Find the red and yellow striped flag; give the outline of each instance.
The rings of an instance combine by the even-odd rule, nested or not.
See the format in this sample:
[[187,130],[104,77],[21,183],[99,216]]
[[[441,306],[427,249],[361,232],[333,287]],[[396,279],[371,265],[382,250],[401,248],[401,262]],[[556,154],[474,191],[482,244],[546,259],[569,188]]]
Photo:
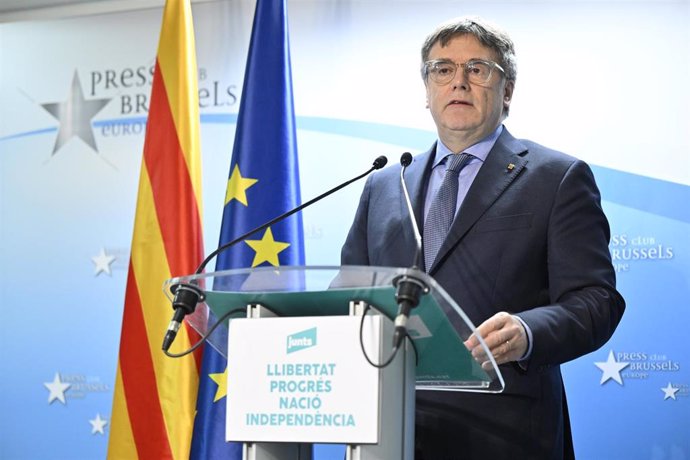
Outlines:
[[[108,450],[108,459],[186,459],[189,455],[197,392],[200,356],[191,355],[178,359],[168,358],[161,350],[161,344],[173,311],[162,289],[163,282],[171,277],[192,274],[203,258],[201,219],[201,164],[199,130],[199,115],[194,34],[189,0],[168,0],[165,5],[152,89],[141,170],[127,284]],[[198,336],[185,324],[178,332],[175,349],[187,349]]]

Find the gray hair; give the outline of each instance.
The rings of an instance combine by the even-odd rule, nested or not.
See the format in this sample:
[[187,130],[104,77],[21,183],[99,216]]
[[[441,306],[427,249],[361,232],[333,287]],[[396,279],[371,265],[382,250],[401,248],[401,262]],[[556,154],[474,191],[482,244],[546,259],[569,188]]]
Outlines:
[[472,35],[483,45],[494,51],[498,57],[498,63],[504,69],[507,80],[515,82],[517,75],[517,65],[513,43],[507,32],[495,25],[478,17],[461,17],[442,24],[426,38],[421,50],[422,60],[422,77],[426,83],[427,76],[425,72],[424,62],[428,61],[430,50],[437,43],[444,47],[452,39],[458,36],[468,34]]

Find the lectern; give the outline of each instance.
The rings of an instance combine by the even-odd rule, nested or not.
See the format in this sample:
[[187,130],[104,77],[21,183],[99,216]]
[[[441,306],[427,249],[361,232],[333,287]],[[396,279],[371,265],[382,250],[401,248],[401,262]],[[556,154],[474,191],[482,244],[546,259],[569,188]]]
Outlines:
[[[312,443],[335,443],[347,445],[347,458],[365,460],[414,459],[414,389],[442,391],[502,392],[504,384],[500,371],[482,338],[478,338],[492,364],[492,371],[484,371],[462,344],[476,329],[461,308],[431,277],[415,269],[359,266],[335,267],[266,267],[232,270],[175,278],[166,282],[166,293],[172,285],[193,285],[205,293],[195,312],[185,319],[204,336],[216,318],[229,318],[209,336],[209,343],[228,359],[226,440],[244,442],[244,458],[248,460],[309,459]],[[397,314],[396,287],[401,277],[415,278],[427,288],[409,318],[407,326],[408,338],[393,356],[393,321]]]

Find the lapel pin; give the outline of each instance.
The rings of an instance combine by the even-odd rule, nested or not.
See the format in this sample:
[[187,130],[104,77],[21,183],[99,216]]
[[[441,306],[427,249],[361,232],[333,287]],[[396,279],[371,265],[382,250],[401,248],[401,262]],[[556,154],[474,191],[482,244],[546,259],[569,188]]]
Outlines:
[[512,163],[511,163],[507,165],[507,169],[508,171],[512,171],[515,167],[516,166]]

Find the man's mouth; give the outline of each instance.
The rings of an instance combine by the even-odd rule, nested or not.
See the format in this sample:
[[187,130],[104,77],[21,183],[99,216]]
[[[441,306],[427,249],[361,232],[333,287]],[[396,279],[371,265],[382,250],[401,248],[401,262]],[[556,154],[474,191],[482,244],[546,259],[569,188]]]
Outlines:
[[451,105],[462,105],[471,106],[472,104],[466,101],[458,100],[453,100],[448,103],[449,107]]

